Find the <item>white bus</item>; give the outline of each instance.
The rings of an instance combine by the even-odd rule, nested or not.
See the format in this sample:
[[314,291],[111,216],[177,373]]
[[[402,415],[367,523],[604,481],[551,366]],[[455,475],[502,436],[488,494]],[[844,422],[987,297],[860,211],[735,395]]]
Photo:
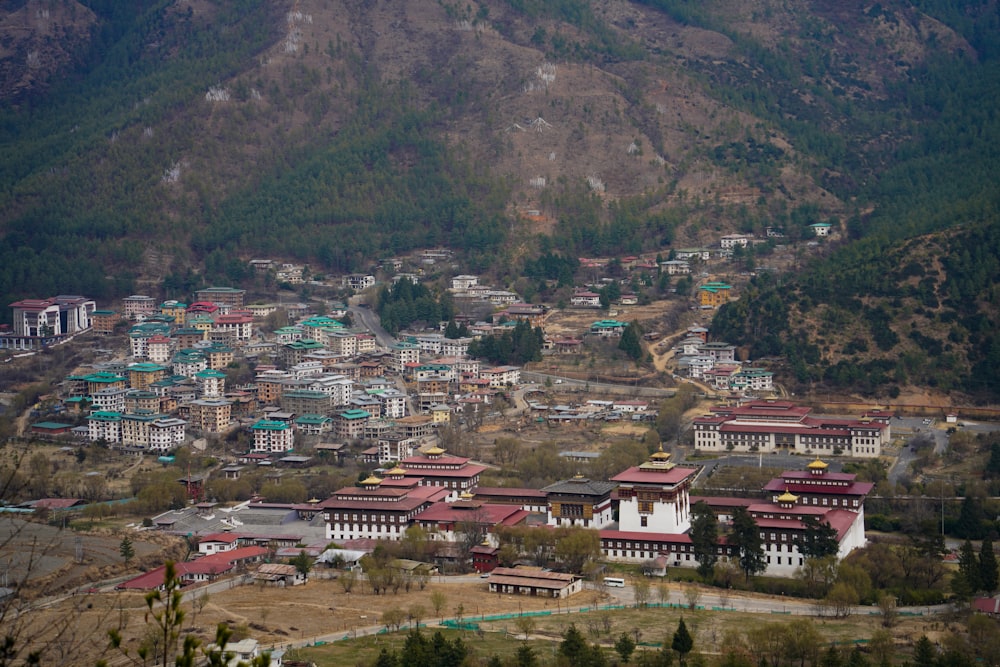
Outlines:
[[616,577],[605,577],[603,581],[606,586],[611,587],[625,587],[625,579]]

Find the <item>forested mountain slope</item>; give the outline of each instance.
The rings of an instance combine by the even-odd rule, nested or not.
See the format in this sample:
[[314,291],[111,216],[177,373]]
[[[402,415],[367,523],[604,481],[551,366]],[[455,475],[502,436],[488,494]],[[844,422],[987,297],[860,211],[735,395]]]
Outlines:
[[721,233],[783,226],[794,241],[815,221],[830,221],[854,239],[869,236],[887,254],[897,241],[970,221],[988,225],[993,192],[995,95],[998,14],[996,1],[782,2],[775,0],[520,0],[369,2],[357,0],[136,0],[21,0],[0,6],[0,231],[0,295],[7,299],[74,291],[105,299],[134,289],[182,291],[206,280],[242,281],[250,256],[306,261],[318,272],[360,270],[383,256],[437,243],[461,250],[474,270],[494,269],[502,282],[543,249],[572,256],[653,251],[713,240]]

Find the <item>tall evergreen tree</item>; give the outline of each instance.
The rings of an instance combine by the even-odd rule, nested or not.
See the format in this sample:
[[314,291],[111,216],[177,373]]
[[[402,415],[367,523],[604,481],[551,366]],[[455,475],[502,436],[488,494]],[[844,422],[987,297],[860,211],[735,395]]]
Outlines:
[[584,637],[575,624],[571,624],[569,628],[564,632],[562,642],[560,643],[558,651],[560,655],[568,659],[571,664],[576,664],[579,659],[587,654],[588,648]]
[[634,321],[627,325],[620,339],[618,348],[626,353],[633,361],[637,361],[642,358],[643,352],[640,340],[640,330],[638,322]]
[[952,590],[959,599],[966,600],[980,589],[979,562],[972,543],[967,539],[960,549],[958,559],[959,568],[952,580]]
[[746,509],[738,506],[733,512],[732,529],[730,538],[738,553],[738,560],[740,567],[744,572],[747,582],[751,576],[762,573],[766,568],[766,562],[764,548],[758,525]]
[[985,468],[986,476],[990,478],[1000,475],[1000,442],[993,442],[990,446],[990,457]]
[[537,657],[534,650],[526,643],[522,643],[517,650],[515,658],[517,667],[534,667],[538,664]]
[[671,648],[679,654],[679,664],[684,665],[687,654],[693,649],[693,639],[686,627],[684,620],[680,618],[678,626],[673,636],[671,644]]
[[718,559],[716,551],[718,543],[718,518],[705,501],[699,501],[692,508],[692,513],[691,527],[689,533],[695,558],[698,562],[697,572],[705,579],[710,576]]
[[979,589],[991,595],[997,590],[998,582],[998,569],[996,557],[993,550],[992,543],[988,538],[982,542],[979,557]]
[[981,539],[986,536],[986,530],[984,524],[986,517],[981,498],[967,492],[962,502],[958,520],[955,526],[955,534],[959,537],[969,539]]
[[934,646],[926,635],[922,635],[915,645],[914,650],[913,663],[914,667],[936,667],[937,663],[937,652]]
[[829,523],[823,522],[813,515],[808,515],[802,518],[802,523],[805,529],[802,535],[792,540],[804,557],[811,557],[820,558],[837,554],[839,547],[836,530]]

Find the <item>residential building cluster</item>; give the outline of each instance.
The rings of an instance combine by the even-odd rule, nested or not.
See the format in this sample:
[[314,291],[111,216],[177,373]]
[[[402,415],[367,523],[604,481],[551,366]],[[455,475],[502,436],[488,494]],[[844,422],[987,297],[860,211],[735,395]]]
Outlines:
[[689,328],[687,336],[674,346],[676,368],[679,374],[700,381],[717,391],[731,392],[739,394],[757,394],[774,391],[773,373],[765,369],[752,367],[736,359],[736,347],[726,342],[707,341],[708,330],[698,326]]
[[[371,332],[345,327],[341,320],[347,308],[335,305],[329,315],[312,315],[293,308],[295,323],[263,336],[258,325],[275,307],[245,305],[245,291],[226,287],[211,287],[196,291],[193,303],[171,300],[159,303],[144,294],[123,298],[121,311],[97,311],[93,302],[76,296],[14,303],[22,332],[58,335],[92,327],[110,334],[123,320],[129,322],[127,360],[97,364],[90,372],[66,377],[63,388],[64,406],[86,415],[86,425],[72,430],[77,436],[114,445],[125,453],[168,452],[189,438],[189,431],[220,433],[245,426],[252,436],[251,452],[281,456],[294,451],[298,436],[368,442],[365,459],[381,464],[405,459],[436,440],[436,427],[450,423],[456,414],[486,410],[498,393],[520,382],[520,367],[484,365],[466,354],[474,338],[540,315],[536,307],[511,308],[507,325],[478,325],[471,336],[455,339],[433,332],[406,336],[388,348],[380,347]],[[234,387],[226,374],[236,361],[252,361],[254,380]],[[34,431],[55,436],[69,429],[69,425],[46,422]],[[100,318],[100,329],[91,323]]]

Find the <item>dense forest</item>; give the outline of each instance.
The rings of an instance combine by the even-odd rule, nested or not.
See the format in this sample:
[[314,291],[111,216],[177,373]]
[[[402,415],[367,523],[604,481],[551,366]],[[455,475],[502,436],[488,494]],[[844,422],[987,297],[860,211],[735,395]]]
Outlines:
[[[717,336],[751,347],[753,356],[784,355],[796,380],[804,385],[820,382],[838,388],[855,387],[871,393],[898,391],[898,387],[909,383],[965,391],[983,398],[997,395],[1000,354],[996,284],[1000,278],[997,256],[1000,251],[1000,161],[996,146],[1000,145],[1000,61],[975,62],[959,60],[932,64],[919,74],[918,84],[903,94],[922,100],[916,108],[925,118],[912,140],[896,149],[893,163],[861,194],[873,209],[869,215],[856,214],[846,224],[855,241],[843,246],[829,257],[809,264],[798,276],[785,280],[761,275],[744,299],[721,309],[712,327]],[[838,350],[824,344],[822,329],[846,329],[852,332]]]

